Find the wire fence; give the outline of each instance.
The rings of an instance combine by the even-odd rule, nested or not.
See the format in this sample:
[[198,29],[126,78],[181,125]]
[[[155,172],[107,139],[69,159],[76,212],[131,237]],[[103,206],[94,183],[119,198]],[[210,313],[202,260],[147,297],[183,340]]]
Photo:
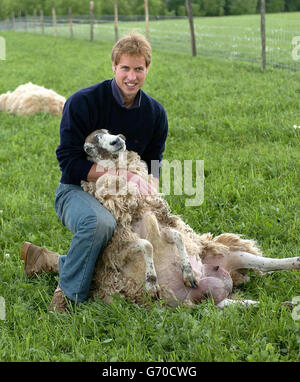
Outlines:
[[[198,55],[216,56],[232,60],[242,60],[261,63],[261,53],[260,16],[255,15],[248,16],[206,17],[194,18],[195,38]],[[93,28],[93,40],[104,41],[114,43],[116,38],[115,33],[114,15],[95,15],[91,23],[90,15],[73,15],[70,23],[70,16],[56,16],[54,25],[52,16],[41,17],[28,15],[0,21],[0,31],[11,30],[22,32],[51,35],[72,38],[91,39],[91,28]],[[286,14],[278,14],[266,15],[266,64],[295,70],[300,70],[300,13],[288,13]],[[163,50],[191,54],[191,49],[189,25],[187,17],[171,17],[149,16],[149,30],[150,40],[153,50]],[[145,34],[145,18],[142,14],[137,16],[118,16],[118,32],[119,36],[135,30]]]

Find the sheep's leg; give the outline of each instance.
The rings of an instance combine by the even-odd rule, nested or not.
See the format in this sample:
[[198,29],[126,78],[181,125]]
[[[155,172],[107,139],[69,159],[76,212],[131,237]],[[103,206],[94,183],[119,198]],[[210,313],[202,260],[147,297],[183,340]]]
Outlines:
[[161,231],[167,241],[175,244],[178,250],[180,257],[184,283],[188,287],[193,288],[197,288],[197,280],[195,276],[191,265],[188,256],[182,237],[181,233],[173,229],[167,228],[161,229]]
[[218,304],[215,306],[217,307],[221,309],[222,309],[226,306],[233,305],[238,305],[247,307],[253,305],[257,305],[258,303],[258,301],[248,300],[237,300],[225,299]]
[[229,271],[242,268],[259,270],[263,272],[275,271],[286,270],[300,269],[300,257],[286,258],[281,258],[279,259],[263,257],[254,255],[250,253],[241,251],[232,251],[226,260],[226,269]]
[[228,272],[239,269],[253,269],[258,270],[264,272],[287,270],[300,269],[300,257],[286,258],[281,258],[279,259],[263,257],[254,255],[250,253],[242,251],[231,251],[229,255],[221,256],[208,256],[203,259],[203,263],[207,264],[223,266]]
[[152,297],[156,298],[160,298],[160,289],[158,283],[157,275],[155,270],[153,256],[153,249],[152,245],[148,240],[142,239],[138,239],[131,247],[134,252],[138,252],[143,254],[144,259],[146,268],[145,273],[145,289],[149,292]]

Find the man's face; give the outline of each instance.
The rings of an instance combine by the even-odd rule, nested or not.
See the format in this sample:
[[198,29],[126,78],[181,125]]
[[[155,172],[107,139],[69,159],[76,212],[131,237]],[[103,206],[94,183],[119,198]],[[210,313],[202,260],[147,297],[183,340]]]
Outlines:
[[112,67],[115,74],[115,79],[118,86],[125,100],[125,102],[129,100],[134,100],[137,93],[143,85],[148,72],[148,68],[146,68],[146,64],[144,56],[134,56],[123,54],[120,59],[118,65],[113,64]]

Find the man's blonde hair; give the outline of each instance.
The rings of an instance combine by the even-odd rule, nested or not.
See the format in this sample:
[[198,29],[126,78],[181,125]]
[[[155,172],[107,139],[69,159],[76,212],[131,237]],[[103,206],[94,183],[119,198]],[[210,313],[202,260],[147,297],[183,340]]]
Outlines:
[[113,64],[118,65],[120,61],[121,55],[126,54],[132,56],[143,56],[145,59],[146,67],[150,66],[152,55],[152,51],[151,47],[149,43],[143,35],[135,32],[133,32],[124,36],[116,42],[112,50],[111,55],[111,60]]

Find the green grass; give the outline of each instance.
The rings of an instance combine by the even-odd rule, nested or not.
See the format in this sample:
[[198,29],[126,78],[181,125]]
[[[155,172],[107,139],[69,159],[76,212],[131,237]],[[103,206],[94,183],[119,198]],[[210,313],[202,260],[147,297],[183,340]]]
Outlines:
[[[203,55],[224,57],[234,60],[246,60],[260,62],[261,54],[260,14],[252,15],[217,17],[200,17],[194,18],[195,35],[198,54]],[[292,41],[293,37],[300,35],[300,13],[292,13],[266,14],[266,58],[267,64],[286,67],[300,70],[300,61],[293,60],[292,53],[294,47]],[[150,38],[152,46],[156,49],[180,52],[186,54],[191,52],[189,23],[185,17],[168,20],[159,19],[150,21]],[[100,22],[94,26],[94,39],[114,43],[114,22]],[[133,21],[129,22],[119,21],[119,34],[122,35],[134,29],[145,33],[145,21]],[[74,22],[73,29],[74,38],[90,39],[90,25],[82,22],[78,24]],[[57,25],[57,35],[67,37],[71,36],[67,17]],[[27,30],[34,33],[42,33],[39,24],[35,28],[30,24]],[[53,28],[49,17],[48,24],[45,28],[45,33],[53,35]],[[20,23],[18,27],[24,30],[24,23]]]
[[[57,276],[45,274],[29,280],[25,275],[19,256],[19,251],[25,239],[63,254],[67,252],[72,236],[57,219],[53,208],[54,194],[60,175],[55,153],[59,140],[59,117],[41,114],[24,118],[0,112],[0,294],[6,301],[6,320],[0,320],[0,361],[247,361],[299,361],[299,347],[300,333],[299,321],[293,320],[291,312],[280,303],[300,295],[300,275],[297,271],[274,273],[261,278],[254,276],[250,282],[234,292],[240,297],[260,300],[259,306],[246,309],[231,306],[219,312],[209,301],[192,310],[181,307],[172,310],[165,307],[163,303],[154,303],[147,307],[139,307],[118,298],[109,306],[98,300],[89,301],[74,308],[72,314],[53,315],[46,311],[57,283]],[[145,90],[164,104],[168,114],[170,129],[164,158],[169,160],[178,159],[204,160],[205,176],[204,202],[200,207],[185,208],[185,197],[171,195],[167,197],[173,212],[179,214],[198,232],[237,232],[258,241],[266,256],[283,257],[299,255],[299,243],[300,129],[294,129],[292,125],[300,125],[299,114],[300,73],[270,68],[262,74],[258,65],[155,51]],[[109,59],[111,44],[6,32],[7,60],[0,62],[0,94],[29,81],[50,88],[67,97],[80,88],[112,76]]]

